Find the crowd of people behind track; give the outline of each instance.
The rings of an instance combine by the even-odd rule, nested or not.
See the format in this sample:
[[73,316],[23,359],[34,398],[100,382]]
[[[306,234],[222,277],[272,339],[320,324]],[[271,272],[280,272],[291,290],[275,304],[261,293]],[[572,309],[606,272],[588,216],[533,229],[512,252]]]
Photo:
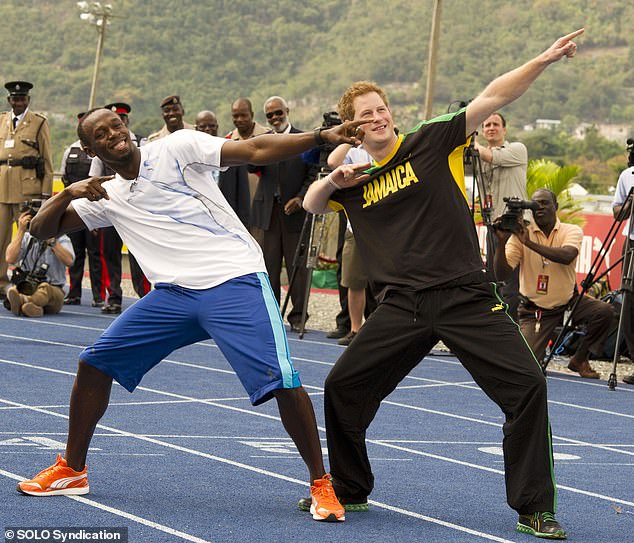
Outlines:
[[[581,29],[559,39],[537,57],[492,81],[475,99],[457,112],[421,122],[408,133],[396,129],[385,90],[370,81],[351,84],[338,103],[343,125],[303,132],[291,124],[288,101],[273,95],[262,106],[269,128],[256,123],[252,103],[242,96],[230,105],[235,129],[220,139],[216,115],[208,109],[197,114],[195,126],[185,123],[182,97],[170,94],[159,103],[165,125],[145,142],[128,129],[131,106],[119,101],[78,115],[79,161],[91,161],[87,179],[74,180],[65,172],[66,189],[46,201],[31,222],[32,237],[52,241],[83,226],[91,231],[112,227],[117,237],[101,236],[100,251],[110,280],[92,291],[92,303],[108,313],[120,313],[121,242],[125,243],[139,261],[139,300],[120,316],[95,344],[82,352],[72,398],[66,455],[32,479],[18,483],[18,490],[27,495],[86,494],[89,488],[85,461],[93,431],[107,407],[113,378],[132,392],[146,372],[177,347],[213,336],[243,383],[254,406],[275,397],[285,427],[308,467],[312,495],[298,503],[317,520],[343,521],[347,512],[366,511],[374,480],[364,438],[381,402],[440,339],[454,352],[478,384],[505,414],[504,444],[507,502],[519,515],[516,530],[539,537],[565,540],[566,532],[555,518],[556,501],[546,384],[539,362],[548,333],[577,296],[570,279],[579,250],[579,231],[558,222],[556,195],[545,189],[525,195],[526,149],[504,140],[506,122],[498,110],[521,96],[549,65],[574,54]],[[324,399],[331,475],[325,472],[312,407],[289,357],[279,311],[273,311],[268,300],[280,301],[281,260],[291,276],[305,212],[342,212],[350,222],[355,244],[377,305],[362,327],[364,281],[350,282],[355,317],[347,347],[326,379]],[[483,261],[465,193],[462,153],[480,127],[488,144],[479,146],[492,196],[531,197],[532,221],[527,225],[521,215],[512,228],[502,228],[501,217],[495,219],[488,266]],[[27,171],[23,191],[0,217],[13,222],[20,201],[50,193],[50,144],[31,145],[17,134],[28,113],[30,82],[7,82],[12,113],[2,118],[0,168]],[[604,339],[613,316],[610,305],[588,301],[577,306],[576,322],[588,325],[588,336],[568,366],[588,378],[597,377],[588,363],[588,352]],[[341,163],[325,176],[314,179],[320,165],[307,163],[310,149],[326,143],[344,145]],[[518,294],[510,287],[503,295],[518,297],[521,334],[493,280],[510,278],[519,266]],[[291,331],[298,331],[303,291],[291,292],[293,307],[288,316]],[[33,299],[11,296],[10,309],[17,315],[31,316]],[[358,164],[343,159],[350,147],[362,145],[369,162]],[[16,154],[18,141],[26,142],[36,167]],[[37,135],[50,138],[45,117],[36,114]],[[66,304],[82,303],[72,277]],[[77,238],[75,254],[88,252],[88,233]],[[114,247],[119,262],[106,262],[107,246]],[[200,249],[214,243],[222,266],[217,265],[215,252]],[[192,328],[189,320],[194,313],[204,317]],[[168,248],[162,234],[180,242]],[[149,292],[142,287],[150,278],[155,288]],[[243,206],[248,194],[248,222]],[[68,171],[70,149],[64,161]]]

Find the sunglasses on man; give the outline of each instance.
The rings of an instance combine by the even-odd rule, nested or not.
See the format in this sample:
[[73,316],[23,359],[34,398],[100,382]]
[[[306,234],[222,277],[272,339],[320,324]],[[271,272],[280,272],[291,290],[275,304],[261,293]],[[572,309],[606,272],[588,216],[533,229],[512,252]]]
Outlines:
[[265,115],[267,119],[271,119],[275,116],[282,116],[284,115],[284,111],[280,109],[275,111],[267,112]]

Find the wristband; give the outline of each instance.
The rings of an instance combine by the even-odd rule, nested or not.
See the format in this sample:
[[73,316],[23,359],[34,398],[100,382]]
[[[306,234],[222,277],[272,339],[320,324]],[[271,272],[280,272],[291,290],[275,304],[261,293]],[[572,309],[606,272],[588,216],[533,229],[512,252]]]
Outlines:
[[321,134],[322,131],[325,130],[325,127],[318,127],[314,129],[313,134],[315,140],[318,146],[322,146],[326,143]]
[[332,178],[329,174],[326,178],[327,182],[337,190],[342,190],[342,187],[337,184]]

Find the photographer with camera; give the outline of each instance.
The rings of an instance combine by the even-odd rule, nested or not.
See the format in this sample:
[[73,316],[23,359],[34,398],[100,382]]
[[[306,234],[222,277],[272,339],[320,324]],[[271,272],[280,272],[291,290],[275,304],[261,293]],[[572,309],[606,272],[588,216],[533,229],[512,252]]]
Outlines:
[[8,288],[5,306],[17,316],[40,317],[45,313],[58,314],[63,307],[66,270],[74,261],[74,251],[69,237],[65,235],[43,241],[38,240],[28,232],[30,223],[37,210],[31,205],[26,204],[18,219],[18,228],[16,234],[6,249],[6,262],[16,266],[11,279],[13,285]]
[[[582,229],[575,225],[560,222],[557,216],[558,205],[555,194],[550,190],[542,188],[533,192],[532,201],[538,205],[532,209],[534,223],[524,226],[521,214],[517,215],[517,229],[495,228],[498,245],[494,259],[496,278],[503,280],[519,267],[520,283],[520,304],[518,310],[520,329],[539,362],[543,359],[547,343],[552,337],[557,326],[563,324],[565,312],[574,305],[578,296],[575,267],[583,237]],[[584,295],[578,302],[571,316],[571,324],[585,323],[587,332],[568,364],[568,368],[586,378],[597,379],[601,376],[588,363],[589,352],[601,352],[614,315],[612,307],[606,303]]]
[[[612,204],[613,208],[613,214],[615,218],[624,217],[629,217],[631,213],[632,198],[630,192],[634,186],[634,141],[630,137],[627,141],[628,161],[628,167],[620,173],[615,192]],[[634,334],[632,328],[634,321],[633,311],[634,307],[630,298],[627,302],[629,306],[624,308],[623,319],[623,333],[630,356],[634,356]],[[631,255],[626,249],[634,247],[634,235],[633,226],[628,222],[623,230],[623,235],[627,236],[629,232],[629,238],[623,246],[624,261],[623,266],[627,269]],[[634,385],[634,374],[623,377],[625,383]]]

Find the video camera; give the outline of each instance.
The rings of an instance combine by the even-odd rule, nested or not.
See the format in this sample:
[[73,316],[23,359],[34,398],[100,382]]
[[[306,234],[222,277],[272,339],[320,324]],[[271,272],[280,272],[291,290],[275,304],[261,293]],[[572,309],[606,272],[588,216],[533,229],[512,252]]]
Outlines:
[[503,199],[506,203],[505,212],[499,217],[499,221],[494,223],[493,227],[500,230],[512,232],[514,233],[518,231],[520,225],[519,222],[524,210],[528,209],[535,210],[539,208],[538,202],[522,200],[516,197],[504,197]]
[[20,214],[27,212],[32,216],[36,215],[45,200],[41,198],[37,199],[33,199],[28,201],[23,202],[20,207]]
[[13,270],[11,281],[20,293],[28,296],[32,295],[40,284],[47,281],[47,273],[49,266],[47,263],[43,263],[33,271],[26,271],[18,267]]
[[[319,151],[319,162],[318,164],[320,171],[331,171],[327,164],[327,159],[329,155],[336,147],[336,145],[328,142],[320,146]],[[324,113],[323,114],[323,118],[322,127],[329,128],[340,125],[343,123],[337,111],[329,111]]]
[[628,167],[630,167],[634,166],[634,139],[630,138],[629,137],[626,141],[627,147],[626,145],[626,150],[629,154],[628,155]]

